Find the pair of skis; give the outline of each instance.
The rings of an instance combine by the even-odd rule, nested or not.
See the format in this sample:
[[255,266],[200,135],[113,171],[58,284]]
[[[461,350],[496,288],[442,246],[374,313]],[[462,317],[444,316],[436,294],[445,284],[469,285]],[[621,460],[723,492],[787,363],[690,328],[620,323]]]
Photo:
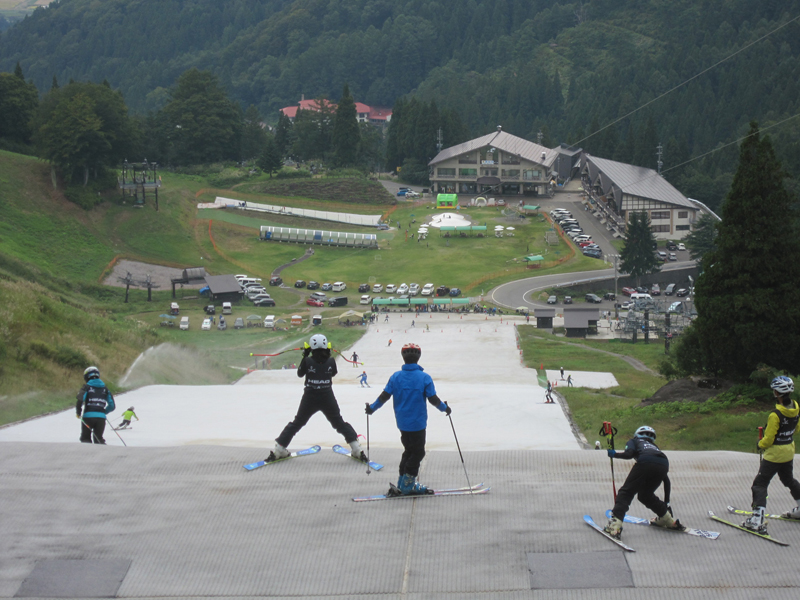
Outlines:
[[[629,515],[626,515],[624,519],[625,523],[647,526],[651,526],[657,529],[661,529],[678,533],[682,533],[707,539],[715,540],[720,536],[719,532],[709,531],[685,527],[682,529],[674,529],[662,527],[655,525],[649,520]],[[602,527],[595,523],[591,516],[584,514],[584,520],[588,525],[613,542],[628,552],[636,552],[633,548],[604,531]],[[609,509],[606,513],[607,518],[611,517],[612,512]]]
[[[273,464],[302,456],[306,456],[319,453],[322,449],[318,444],[309,448],[292,453],[288,456],[270,461],[263,460],[248,464],[243,466],[246,470],[251,471],[269,464]],[[338,454],[347,456],[359,462],[364,462],[353,456],[348,450],[339,445],[336,445],[331,449]],[[383,465],[369,460],[369,465],[371,469],[378,471],[382,469]]]
[[[777,544],[783,546],[788,546],[790,545],[767,534],[751,530],[716,516],[712,511],[708,511],[709,516],[715,520],[740,530]],[[727,510],[732,514],[746,517],[752,515],[752,511],[742,509],[738,509],[728,505]],[[798,522],[798,519],[792,519],[776,514],[765,514],[766,519]]]
[[[470,495],[485,494],[490,491],[491,487],[483,487],[484,483],[480,483],[471,487],[467,487],[437,490],[424,494],[411,494],[407,495],[399,494],[384,494],[362,497],[352,498],[356,502],[365,502],[398,499],[421,498],[441,496]],[[395,487],[390,484],[393,489]]]

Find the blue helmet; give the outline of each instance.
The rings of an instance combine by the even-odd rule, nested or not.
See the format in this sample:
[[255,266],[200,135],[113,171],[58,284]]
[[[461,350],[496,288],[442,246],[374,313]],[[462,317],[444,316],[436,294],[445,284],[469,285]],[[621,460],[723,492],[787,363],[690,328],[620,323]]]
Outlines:
[[770,385],[771,389],[776,390],[779,394],[783,395],[791,393],[794,391],[794,385],[792,379],[786,376],[778,376],[773,379]]
[[636,430],[635,435],[636,437],[649,439],[651,441],[655,441],[656,437],[656,432],[652,427],[646,426],[641,426]]

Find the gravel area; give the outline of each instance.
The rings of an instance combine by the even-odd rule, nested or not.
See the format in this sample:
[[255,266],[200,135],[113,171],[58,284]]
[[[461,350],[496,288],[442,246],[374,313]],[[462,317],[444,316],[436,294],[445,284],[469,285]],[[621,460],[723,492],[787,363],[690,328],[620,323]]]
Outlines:
[[[162,289],[171,289],[171,279],[182,277],[183,273],[182,269],[173,268],[145,263],[126,260],[120,260],[114,267],[110,274],[105,279],[104,284],[116,287],[125,287],[125,283],[120,279],[126,279],[127,273],[131,273],[134,281],[145,281],[147,275],[151,275],[151,281],[156,284]],[[205,282],[201,281],[189,284],[182,284],[184,288],[198,289],[205,286]]]

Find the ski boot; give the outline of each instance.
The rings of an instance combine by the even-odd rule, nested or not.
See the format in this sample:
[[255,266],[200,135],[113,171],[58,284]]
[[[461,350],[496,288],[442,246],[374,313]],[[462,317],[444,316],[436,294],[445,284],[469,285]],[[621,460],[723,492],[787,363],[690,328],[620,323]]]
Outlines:
[[781,514],[783,518],[800,520],[800,504],[794,508]]
[[277,460],[288,457],[290,453],[287,449],[276,442],[274,450],[270,452],[269,456],[265,460],[267,463],[276,461]]
[[363,451],[358,440],[350,442],[351,452],[351,456],[363,462],[367,463],[368,459],[366,455]]
[[682,531],[686,529],[680,522],[678,519],[674,519],[672,515],[668,510],[663,516],[654,518],[650,520],[651,525],[675,530]]
[[612,516],[606,525],[602,530],[612,537],[619,540],[621,539],[621,534],[623,527],[622,528],[623,521],[614,516]]
[[403,495],[421,495],[432,494],[434,490],[430,490],[426,487],[418,483],[417,478],[409,474],[401,475],[398,481],[398,488]]
[[763,535],[767,535],[767,524],[764,519],[765,511],[765,507],[755,507],[751,516],[750,516],[742,523],[742,527],[749,530]]

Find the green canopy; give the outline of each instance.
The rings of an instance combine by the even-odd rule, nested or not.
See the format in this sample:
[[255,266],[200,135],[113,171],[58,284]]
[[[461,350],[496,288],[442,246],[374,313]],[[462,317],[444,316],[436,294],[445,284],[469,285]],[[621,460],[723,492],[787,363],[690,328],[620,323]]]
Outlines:
[[456,227],[452,226],[442,226],[441,228],[440,226],[440,231],[455,231],[456,229]]
[[455,298],[453,299],[452,300],[452,304],[460,305],[469,304],[470,302],[469,298]]
[[456,226],[456,230],[459,231],[469,231],[472,229],[471,226]]
[[540,207],[541,206],[531,205],[524,205],[522,208],[525,210],[538,210]]
[[427,298],[411,298],[411,304],[416,305],[420,305],[427,304]]
[[448,304],[452,304],[452,300],[449,298],[435,298],[433,301],[434,304],[439,305]]
[[391,298],[389,303],[392,305],[409,305],[410,303],[410,299],[406,298],[405,299],[395,298]]
[[387,305],[391,304],[391,299],[376,298],[372,300],[372,304],[375,305]]
[[544,257],[540,255],[532,255],[524,258],[525,261],[530,262],[534,262],[543,261]]
[[473,231],[485,231],[487,230],[487,226],[472,226],[471,229]]

